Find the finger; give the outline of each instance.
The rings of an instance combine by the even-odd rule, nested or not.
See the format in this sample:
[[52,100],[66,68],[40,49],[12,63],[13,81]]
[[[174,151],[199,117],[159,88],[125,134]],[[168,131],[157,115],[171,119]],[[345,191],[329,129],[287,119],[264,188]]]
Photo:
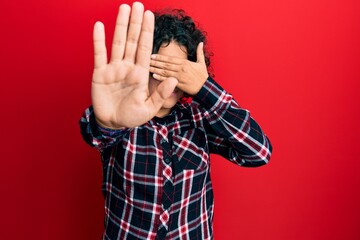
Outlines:
[[154,23],[154,14],[150,11],[146,11],[144,14],[143,19],[140,36],[139,43],[137,50],[136,59],[136,63],[146,68],[148,68],[150,64],[150,56],[152,52],[153,43]]
[[138,2],[134,2],[132,6],[132,7],[129,26],[126,43],[124,60],[125,59],[131,62],[135,62],[135,55],[137,50],[138,42],[140,34],[143,18],[144,11],[144,7],[142,3]]
[[177,77],[177,76],[176,72],[167,71],[162,69],[150,68],[150,72],[153,73],[152,75],[155,79],[163,81],[164,80],[168,78],[169,77]]
[[165,100],[171,95],[175,88],[178,82],[176,78],[168,78],[159,84],[155,90],[151,95],[146,101],[146,104],[151,113],[149,114],[154,115],[159,111],[159,110],[162,106]]
[[205,62],[204,48],[204,43],[202,42],[200,42],[197,47],[197,61],[198,63],[202,63]]
[[163,69],[171,71],[175,71],[175,72],[180,70],[180,66],[182,65],[172,64],[167,62],[163,62],[154,60],[152,60],[151,59],[150,64],[151,67]]
[[100,68],[106,65],[107,63],[107,54],[105,42],[105,34],[104,25],[100,22],[96,22],[94,26],[93,36],[94,52],[94,67],[96,68]]
[[118,16],[117,17],[112,46],[111,58],[111,62],[117,62],[122,60],[124,55],[126,41],[127,35],[127,31],[129,22],[130,12],[131,11],[130,6],[126,4],[122,4],[119,8]]
[[152,56],[151,54],[151,59],[154,60],[162,62],[164,62],[177,65],[181,65],[183,63],[184,59],[180,58],[165,56],[166,55],[153,54]]

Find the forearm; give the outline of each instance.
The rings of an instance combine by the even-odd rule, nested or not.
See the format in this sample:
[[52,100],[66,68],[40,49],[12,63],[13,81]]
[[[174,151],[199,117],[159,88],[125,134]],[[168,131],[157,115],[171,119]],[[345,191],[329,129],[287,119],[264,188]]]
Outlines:
[[209,131],[214,135],[218,137],[218,140],[222,139],[230,144],[228,151],[223,152],[229,152],[226,157],[232,160],[236,161],[242,165],[255,166],[262,165],[268,162],[270,158],[272,149],[271,143],[258,124],[250,115],[249,111],[240,107],[236,102],[231,94],[227,93],[221,86],[216,83],[213,79],[209,78],[200,91],[194,98],[194,102],[204,109],[203,119],[211,129]]

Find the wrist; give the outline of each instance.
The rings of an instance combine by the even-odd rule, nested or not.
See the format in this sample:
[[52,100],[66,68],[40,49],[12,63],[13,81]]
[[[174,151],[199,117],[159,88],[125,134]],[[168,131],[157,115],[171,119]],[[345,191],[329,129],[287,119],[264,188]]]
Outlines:
[[198,85],[197,86],[193,91],[191,95],[194,96],[198,94],[201,90],[203,87],[209,76],[207,75],[206,77],[202,77],[201,80],[197,81]]
[[196,80],[194,80],[188,84],[184,86],[184,89],[182,89],[184,92],[191,96],[194,96],[198,94],[203,87],[208,77],[208,76],[206,77],[199,78]]
[[125,129],[125,127],[117,125],[116,126],[112,124],[106,123],[104,123],[97,118],[95,116],[95,120],[98,125],[103,128],[114,130],[120,130]]

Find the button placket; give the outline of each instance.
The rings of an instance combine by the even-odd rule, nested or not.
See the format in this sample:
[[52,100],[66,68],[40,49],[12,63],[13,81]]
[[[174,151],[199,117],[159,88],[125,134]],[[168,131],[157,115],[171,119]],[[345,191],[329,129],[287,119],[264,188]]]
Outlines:
[[170,211],[172,206],[173,200],[173,181],[172,177],[173,171],[171,164],[172,161],[171,156],[171,152],[172,154],[171,148],[168,137],[168,129],[164,126],[160,126],[158,131],[161,138],[159,142],[163,151],[163,157],[161,162],[163,166],[163,173],[162,171],[164,182],[163,181],[162,204],[162,210],[160,216],[161,224],[159,229],[168,229],[168,225],[170,217]]

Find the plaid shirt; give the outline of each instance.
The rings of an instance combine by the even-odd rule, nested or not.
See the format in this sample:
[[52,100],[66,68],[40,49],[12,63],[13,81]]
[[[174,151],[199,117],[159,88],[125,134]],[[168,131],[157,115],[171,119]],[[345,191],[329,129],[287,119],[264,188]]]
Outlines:
[[105,200],[105,228],[102,239],[189,239],[193,240],[213,239],[212,223],[213,219],[213,191],[210,176],[210,153],[219,154],[237,165],[249,167],[255,167],[268,163],[271,153],[271,144],[258,125],[250,116],[248,111],[239,107],[231,95],[221,88],[214,80],[209,77],[198,94],[193,99],[192,103],[178,103],[169,115],[163,118],[154,118],[143,125],[135,128],[120,130],[113,130],[101,128],[96,124],[92,107],[87,109],[80,121],[82,135],[87,143],[99,149],[101,155],[103,167],[103,180],[102,189]]

